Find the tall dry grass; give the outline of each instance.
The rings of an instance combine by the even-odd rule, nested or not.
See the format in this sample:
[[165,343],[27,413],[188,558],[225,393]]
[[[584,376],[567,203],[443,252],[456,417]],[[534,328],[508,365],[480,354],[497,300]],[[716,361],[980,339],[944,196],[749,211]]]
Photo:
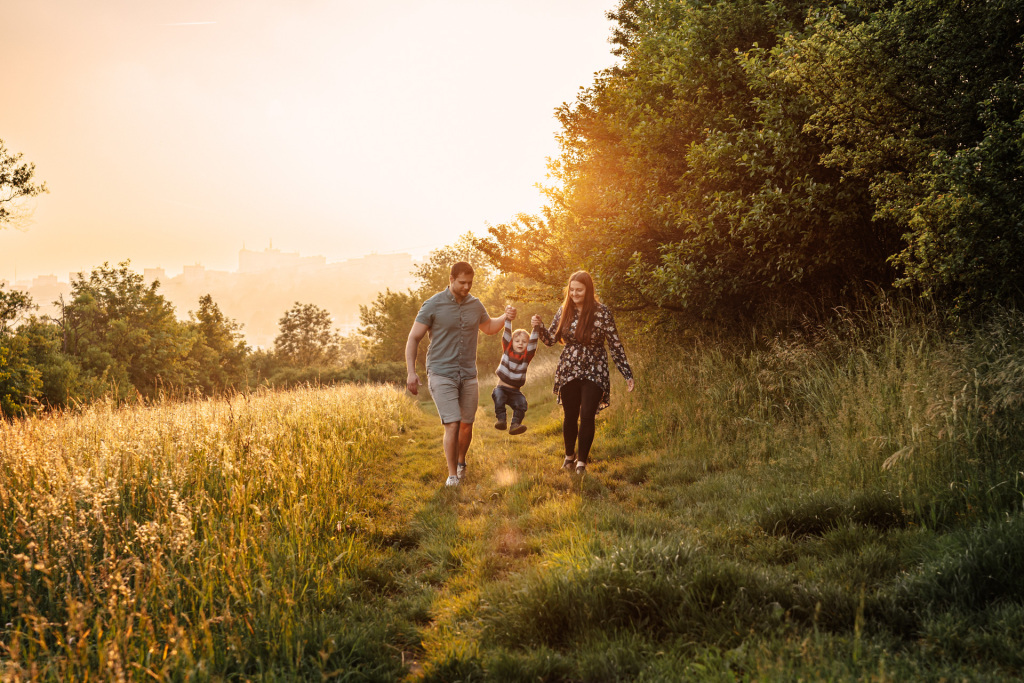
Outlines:
[[[613,431],[630,435],[636,448],[657,448],[667,442],[669,456],[697,460],[706,471],[757,463],[781,470],[792,468],[806,473],[819,494],[875,493],[880,505],[895,499],[922,524],[943,525],[962,519],[989,517],[1020,509],[1024,487],[1024,313],[1004,310],[970,331],[952,331],[936,312],[907,300],[882,297],[857,311],[837,310],[829,321],[784,334],[757,335],[742,344],[693,336],[671,342],[671,351],[658,345],[638,353],[641,374],[655,385],[645,396],[633,397],[610,417]],[[791,499],[801,491],[780,491],[780,496]]]
[[365,678],[387,680],[402,670],[379,627],[362,623],[346,598],[359,583],[361,539],[351,529],[371,526],[373,513],[386,499],[372,471],[393,454],[394,438],[404,430],[411,404],[392,388],[342,387],[236,396],[232,399],[125,408],[97,404],[79,413],[0,424],[0,675],[4,680],[103,678],[113,680],[199,676],[297,675],[334,669],[362,672]]

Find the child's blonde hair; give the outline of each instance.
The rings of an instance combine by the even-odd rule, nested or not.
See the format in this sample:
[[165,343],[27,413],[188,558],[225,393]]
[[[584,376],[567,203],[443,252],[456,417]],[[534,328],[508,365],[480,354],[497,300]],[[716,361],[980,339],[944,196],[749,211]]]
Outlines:
[[515,330],[512,334],[511,341],[513,341],[518,337],[526,337],[528,341],[530,337],[530,333],[528,330],[520,328]]

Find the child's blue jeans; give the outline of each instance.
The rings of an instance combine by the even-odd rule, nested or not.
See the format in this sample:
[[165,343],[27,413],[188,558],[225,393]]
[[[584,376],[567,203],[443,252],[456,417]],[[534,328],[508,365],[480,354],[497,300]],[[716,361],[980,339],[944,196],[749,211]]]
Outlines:
[[497,385],[492,393],[492,397],[495,407],[495,414],[498,421],[506,421],[506,405],[512,408],[513,412],[513,423],[521,423],[528,408],[528,401],[520,390],[500,385]]

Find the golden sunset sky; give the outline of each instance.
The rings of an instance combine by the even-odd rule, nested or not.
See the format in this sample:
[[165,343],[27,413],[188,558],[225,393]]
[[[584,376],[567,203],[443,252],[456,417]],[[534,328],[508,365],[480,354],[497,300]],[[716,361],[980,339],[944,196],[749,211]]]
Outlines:
[[22,230],[0,229],[0,279],[14,280],[89,269],[103,262],[130,259],[135,269],[160,266],[172,275],[197,261],[209,268],[235,270],[238,249],[273,247],[340,260],[373,252],[410,251],[418,255],[522,212],[535,212],[543,201],[533,184],[545,181],[546,157],[557,154],[555,108],[592,83],[594,72],[613,64],[606,13],[616,0],[396,0],[389,2],[242,0],[147,2],[136,0],[5,0],[0,6],[0,63],[4,63],[0,134],[10,152],[24,154],[51,192],[35,199],[33,214]]

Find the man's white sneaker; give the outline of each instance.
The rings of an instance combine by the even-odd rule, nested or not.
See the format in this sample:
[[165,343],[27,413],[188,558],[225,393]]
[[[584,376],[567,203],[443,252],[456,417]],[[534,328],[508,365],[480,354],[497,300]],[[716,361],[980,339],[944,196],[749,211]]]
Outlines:
[[458,486],[460,482],[458,477],[454,475],[449,475],[446,481],[446,486],[451,487]]

